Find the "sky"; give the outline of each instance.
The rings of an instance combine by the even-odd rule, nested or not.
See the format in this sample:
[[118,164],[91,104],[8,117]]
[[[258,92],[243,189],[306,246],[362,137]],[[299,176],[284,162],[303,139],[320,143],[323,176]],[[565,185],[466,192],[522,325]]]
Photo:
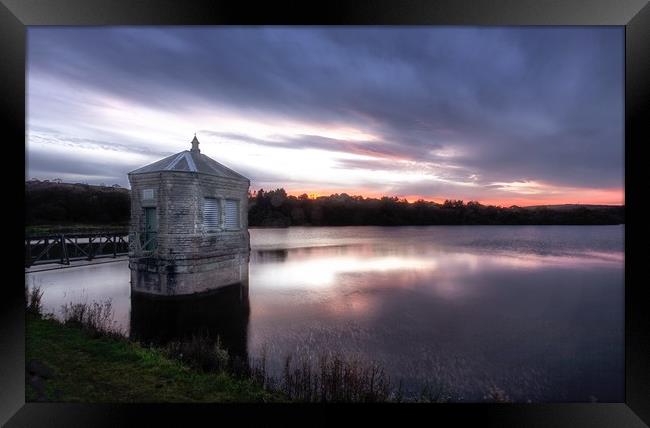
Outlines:
[[337,192],[368,197],[395,196],[411,201],[457,199],[504,206],[575,203],[590,204],[624,204],[624,36],[623,27],[117,27],[28,27],[27,88],[26,177],[129,187],[127,172],[189,148],[195,132],[202,152],[251,179],[251,190],[283,188],[290,194],[330,195]]

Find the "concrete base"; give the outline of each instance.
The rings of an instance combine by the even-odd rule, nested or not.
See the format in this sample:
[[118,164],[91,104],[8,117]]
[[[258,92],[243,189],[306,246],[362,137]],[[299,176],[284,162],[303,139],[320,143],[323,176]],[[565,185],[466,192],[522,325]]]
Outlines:
[[189,295],[214,290],[234,284],[248,282],[248,255],[237,254],[229,257],[194,259],[176,259],[168,260],[156,258],[130,258],[129,265],[131,272],[131,289],[136,292],[166,296]]

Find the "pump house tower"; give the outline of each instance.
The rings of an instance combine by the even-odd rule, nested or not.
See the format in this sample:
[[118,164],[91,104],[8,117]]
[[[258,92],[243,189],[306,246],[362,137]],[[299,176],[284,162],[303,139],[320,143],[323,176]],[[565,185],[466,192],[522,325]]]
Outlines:
[[240,282],[247,282],[250,245],[247,217],[249,179],[221,164],[200,152],[198,140],[195,135],[191,143],[191,150],[185,150],[130,172],[128,176],[131,187],[131,209],[129,265],[131,272],[131,286],[133,291],[156,295],[187,295],[211,290]]

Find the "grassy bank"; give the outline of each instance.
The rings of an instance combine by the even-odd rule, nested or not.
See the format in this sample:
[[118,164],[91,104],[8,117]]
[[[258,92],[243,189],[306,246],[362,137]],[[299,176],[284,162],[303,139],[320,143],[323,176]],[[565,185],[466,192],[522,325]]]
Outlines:
[[[93,335],[79,328],[64,325],[55,320],[28,313],[26,320],[26,389],[27,401],[95,402],[251,402],[282,401],[281,395],[271,393],[249,380],[238,379],[227,373],[208,373],[193,369],[165,356],[161,350],[144,347],[121,338]],[[41,388],[45,394],[38,393]]]
[[[381,366],[371,361],[350,359],[336,352],[320,354],[314,360],[307,355],[286,355],[283,371],[277,378],[266,372],[266,350],[261,358],[245,361],[229,356],[228,351],[221,347],[219,338],[213,339],[206,335],[195,335],[182,341],[172,341],[160,347],[146,346],[128,339],[115,323],[110,300],[103,303],[70,303],[62,306],[62,321],[55,320],[52,315],[43,315],[41,287],[26,288],[26,400],[33,401],[112,403],[117,402],[400,402],[445,402],[457,400],[451,390],[437,379],[425,384],[419,396],[403,397],[402,382],[393,383]],[[489,402],[511,402],[510,398],[500,388],[492,387],[482,399]]]

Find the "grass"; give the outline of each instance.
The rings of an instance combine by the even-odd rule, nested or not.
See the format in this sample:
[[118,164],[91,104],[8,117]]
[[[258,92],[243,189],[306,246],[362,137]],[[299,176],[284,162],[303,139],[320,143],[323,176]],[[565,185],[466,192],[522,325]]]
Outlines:
[[374,364],[346,358],[342,355],[336,354],[331,356],[325,355],[320,356],[316,367],[305,358],[295,359],[290,355],[285,359],[283,374],[279,388],[290,400],[309,402],[385,402],[391,399],[391,387],[390,380],[382,368]]
[[117,327],[113,317],[112,301],[109,299],[102,303],[94,302],[92,304],[82,303],[69,303],[62,306],[63,324],[70,326],[76,326],[87,332],[93,336],[104,336],[117,338],[121,338],[125,336],[124,332]]
[[[45,382],[45,400],[64,402],[255,402],[282,401],[283,397],[266,390],[251,380],[239,379],[225,372],[202,372],[166,356],[162,350],[145,347],[127,340],[109,336],[98,336],[72,325],[65,325],[53,319],[26,313],[26,362],[35,360],[51,369],[54,375]],[[35,401],[38,393],[27,380],[26,401]]]
[[163,348],[165,355],[185,363],[194,368],[200,370],[207,372],[217,372],[230,370],[230,360],[229,353],[221,345],[219,338],[214,342],[207,334],[193,335],[188,341],[173,341],[169,343]]
[[29,289],[25,286],[25,296],[27,304],[26,310],[28,314],[40,315],[42,312],[42,301],[43,291],[40,285],[36,285]]

